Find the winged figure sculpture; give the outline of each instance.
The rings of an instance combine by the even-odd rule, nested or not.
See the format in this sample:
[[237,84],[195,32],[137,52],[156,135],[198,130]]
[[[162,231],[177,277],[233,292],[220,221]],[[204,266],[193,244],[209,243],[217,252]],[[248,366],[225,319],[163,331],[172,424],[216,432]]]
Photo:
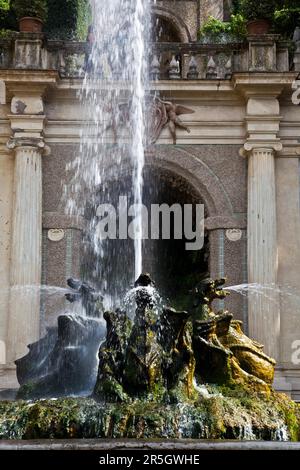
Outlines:
[[170,101],[164,101],[159,98],[155,98],[155,99],[152,103],[151,116],[150,133],[150,140],[153,145],[158,139],[163,129],[168,126],[170,132],[173,139],[173,143],[176,144],[177,139],[176,132],[176,128],[182,129],[190,133],[190,129],[182,122],[179,116],[185,114],[191,114],[195,112],[195,111],[191,109],[174,103]]

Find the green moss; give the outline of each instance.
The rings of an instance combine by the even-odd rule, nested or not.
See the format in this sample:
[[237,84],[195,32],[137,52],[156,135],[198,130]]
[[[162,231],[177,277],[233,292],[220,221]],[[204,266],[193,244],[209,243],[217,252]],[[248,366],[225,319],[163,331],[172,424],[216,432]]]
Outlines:
[[265,394],[251,393],[239,388],[223,388],[216,386],[209,386],[210,397],[199,396],[195,402],[174,405],[160,404],[143,400],[136,400],[135,402],[106,404],[98,403],[92,399],[74,398],[28,402],[0,402],[0,439],[84,438],[179,438],[238,439],[254,439],[279,440],[280,429],[285,429],[290,440],[299,440],[300,407],[284,395],[273,393],[269,396]]

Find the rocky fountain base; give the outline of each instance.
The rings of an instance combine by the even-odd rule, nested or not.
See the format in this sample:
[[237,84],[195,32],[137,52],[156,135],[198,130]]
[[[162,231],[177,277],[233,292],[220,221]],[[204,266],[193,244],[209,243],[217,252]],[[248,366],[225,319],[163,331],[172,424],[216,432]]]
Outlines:
[[[178,312],[171,308],[165,308],[160,313],[155,304],[154,287],[149,275],[141,275],[135,286],[136,313],[133,321],[122,311],[104,313],[107,324],[106,339],[100,346],[98,376],[90,398],[53,398],[53,389],[50,385],[52,376],[58,388],[58,372],[36,377],[31,376],[20,388],[18,402],[0,402],[0,435],[1,439],[136,438],[156,439],[183,438],[201,439],[300,440],[300,407],[284,395],[275,393],[272,389],[275,361],[264,354],[263,347],[243,334],[240,322],[233,320],[232,315],[224,311],[215,314],[211,306],[214,299],[223,298],[228,294],[222,288],[225,280],[204,280],[194,291],[196,301],[189,312]],[[76,369],[72,360],[72,377],[68,379],[68,394],[72,393],[72,382],[76,391]],[[55,396],[67,394],[62,386]],[[87,367],[86,355],[83,365],[78,361],[79,367]],[[88,341],[89,335],[83,335],[81,339]],[[78,378],[82,377],[82,371],[78,370]],[[56,350],[65,350],[56,344]]]

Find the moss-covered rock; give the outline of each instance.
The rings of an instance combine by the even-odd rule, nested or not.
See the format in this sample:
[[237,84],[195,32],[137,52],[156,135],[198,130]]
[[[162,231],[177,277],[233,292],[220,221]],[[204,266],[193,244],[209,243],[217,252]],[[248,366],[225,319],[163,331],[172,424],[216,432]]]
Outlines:
[[300,440],[300,407],[284,395],[272,393],[270,395],[246,392],[239,388],[227,389],[216,386],[209,386],[205,395],[199,391],[197,401],[175,404],[160,404],[139,400],[127,403],[100,403],[90,398],[73,398],[41,400],[35,402],[21,401],[0,403],[0,439],[41,439],[45,438],[56,439],[87,438],[164,438],[227,439],[295,440]]

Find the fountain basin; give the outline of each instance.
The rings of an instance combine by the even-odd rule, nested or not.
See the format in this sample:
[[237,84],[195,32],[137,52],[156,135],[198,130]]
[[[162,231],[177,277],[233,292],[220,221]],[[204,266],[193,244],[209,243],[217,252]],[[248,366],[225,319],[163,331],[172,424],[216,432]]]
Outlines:
[[128,403],[102,403],[90,398],[66,398],[31,401],[0,402],[0,439],[8,440],[53,439],[87,439],[100,438],[119,439],[123,438],[140,439],[223,439],[277,441],[300,441],[300,407],[284,395],[273,392],[268,394],[246,391],[240,388],[230,389],[210,385],[207,397],[200,394],[197,400],[190,403],[167,404],[138,400]]

